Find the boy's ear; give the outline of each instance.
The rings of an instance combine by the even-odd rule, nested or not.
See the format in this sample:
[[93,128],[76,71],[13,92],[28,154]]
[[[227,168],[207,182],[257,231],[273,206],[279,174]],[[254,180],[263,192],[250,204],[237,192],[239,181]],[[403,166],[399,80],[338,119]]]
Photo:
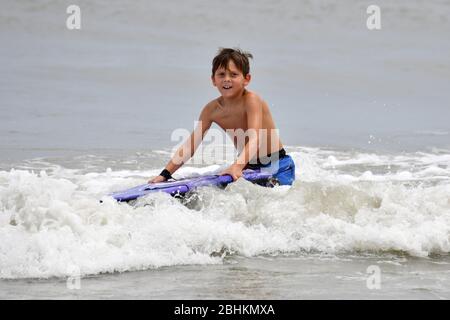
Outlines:
[[246,86],[250,83],[251,79],[251,75],[249,74],[247,74],[244,79],[245,79],[244,82],[244,86]]
[[213,86],[216,86],[214,78],[214,77],[212,74],[211,79]]

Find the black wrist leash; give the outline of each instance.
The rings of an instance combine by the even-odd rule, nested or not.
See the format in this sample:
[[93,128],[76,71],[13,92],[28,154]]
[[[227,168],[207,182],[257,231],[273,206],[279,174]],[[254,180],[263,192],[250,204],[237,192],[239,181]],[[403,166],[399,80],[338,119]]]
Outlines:
[[163,177],[167,180],[172,179],[171,173],[166,169],[164,169],[159,175]]

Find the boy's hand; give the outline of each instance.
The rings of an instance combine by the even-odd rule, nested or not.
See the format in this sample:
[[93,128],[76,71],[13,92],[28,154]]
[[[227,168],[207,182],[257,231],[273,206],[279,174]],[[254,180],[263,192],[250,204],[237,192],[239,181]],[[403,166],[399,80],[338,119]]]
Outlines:
[[220,175],[223,175],[228,174],[232,176],[234,182],[242,176],[242,167],[238,165],[234,164],[233,164],[225,170],[220,173]]
[[166,181],[166,178],[160,175],[157,176],[149,180],[148,183],[157,183]]

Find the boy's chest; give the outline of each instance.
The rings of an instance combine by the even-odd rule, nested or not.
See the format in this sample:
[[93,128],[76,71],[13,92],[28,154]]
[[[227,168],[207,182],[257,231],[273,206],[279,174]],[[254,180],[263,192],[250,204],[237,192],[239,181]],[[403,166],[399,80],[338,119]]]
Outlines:
[[221,128],[225,130],[230,129],[240,129],[247,130],[247,116],[245,110],[236,108],[232,110],[228,109],[224,109],[220,110],[214,114],[213,121],[217,123]]

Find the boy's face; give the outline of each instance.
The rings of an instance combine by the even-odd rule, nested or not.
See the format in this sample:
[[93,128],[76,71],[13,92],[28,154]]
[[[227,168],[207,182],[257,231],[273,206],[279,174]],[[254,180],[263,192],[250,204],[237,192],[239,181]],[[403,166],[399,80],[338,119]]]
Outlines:
[[224,98],[232,98],[240,95],[245,87],[249,84],[251,77],[249,73],[245,78],[242,72],[236,66],[232,60],[230,60],[227,69],[222,67],[217,69],[214,75],[211,77],[213,85],[217,87],[219,91]]

